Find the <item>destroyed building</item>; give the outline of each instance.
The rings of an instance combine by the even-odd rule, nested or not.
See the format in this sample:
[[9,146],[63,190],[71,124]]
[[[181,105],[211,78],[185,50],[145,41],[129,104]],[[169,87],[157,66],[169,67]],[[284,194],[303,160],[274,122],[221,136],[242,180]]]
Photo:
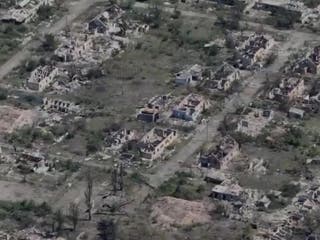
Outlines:
[[136,36],[140,33],[143,33],[149,30],[149,26],[145,24],[141,24],[136,21],[127,21],[125,17],[124,18],[125,11],[115,4],[113,4],[105,9],[105,11],[98,15],[87,23],[86,30],[89,33],[95,36],[114,37],[124,37],[128,35],[128,34],[132,34]]
[[234,202],[243,200],[242,199],[242,195],[243,191],[241,187],[239,185],[235,184],[231,184],[229,185],[217,185],[214,187],[212,189],[210,196],[215,199],[220,200]]
[[178,85],[192,86],[196,86],[201,83],[201,82],[203,79],[202,72],[202,68],[200,65],[196,64],[194,66],[188,67],[181,71],[175,74],[175,83]]
[[182,100],[172,111],[171,118],[182,119],[180,120],[189,121],[196,121],[204,110],[208,109],[208,104],[204,97],[203,96],[191,93]]
[[20,153],[16,161],[16,166],[19,171],[24,174],[29,173],[35,172],[36,173],[46,173],[49,169],[50,168],[49,163],[44,155],[37,151],[33,152],[25,151],[21,153]]
[[290,118],[294,118],[303,119],[305,114],[305,111],[301,109],[295,107],[291,107],[289,110],[288,115]]
[[58,68],[55,67],[50,65],[45,65],[47,66],[41,66],[37,67],[34,71],[32,71],[30,76],[28,80],[27,81],[27,86],[29,89],[41,92],[43,91],[51,85],[54,81],[59,72]]
[[251,109],[245,109],[247,110],[244,116],[242,116],[242,119],[238,122],[237,129],[236,131],[240,132],[252,137],[255,137],[259,135],[264,127],[273,119],[273,115],[274,115],[272,110],[253,109],[249,108]]
[[227,91],[231,87],[233,82],[240,80],[240,71],[235,68],[231,65],[227,63],[224,63],[216,72],[212,73],[209,80],[205,82],[204,86],[205,88],[211,90],[209,91],[216,90]]
[[283,15],[287,14],[292,16],[296,19],[298,20],[301,18],[302,12],[305,8],[304,4],[302,2],[289,0],[255,0],[254,2],[253,9],[267,11],[267,12],[271,12],[272,14],[280,12],[284,14]]
[[56,111],[64,113],[72,113],[77,112],[80,110],[79,106],[75,104],[72,102],[54,98],[50,98],[46,97],[43,100],[43,109],[47,111]]
[[1,17],[0,21],[5,22],[11,22],[17,24],[21,24],[25,22],[28,22],[36,18],[38,9],[42,6],[45,5],[53,5],[54,1],[55,0],[19,0],[21,1],[16,1],[16,6],[12,8],[9,9],[7,13],[3,16]]
[[315,46],[317,47],[314,47],[310,55],[309,56],[309,57],[313,63],[317,66],[317,72],[318,74],[318,69],[320,66],[320,46]]
[[218,146],[208,151],[200,153],[198,160],[201,167],[210,168],[222,169],[226,168],[229,162],[233,159],[240,153],[239,144],[230,136],[225,136],[221,141]]
[[57,58],[64,62],[69,62],[74,61],[80,58],[86,58],[88,54],[88,52],[93,51],[93,46],[94,44],[92,38],[91,38],[86,34],[76,34],[78,35],[73,35],[68,37],[62,36],[60,38],[60,44],[54,53]]
[[119,129],[121,130],[108,132],[106,137],[105,138],[106,147],[109,148],[113,150],[118,150],[122,148],[122,146],[130,141],[135,140],[137,140],[137,132],[133,130],[125,129]]
[[123,21],[122,17],[125,12],[117,5],[111,5],[102,13],[95,17],[95,18],[88,22],[87,27],[87,29],[90,33],[95,34],[115,34],[124,35],[125,33],[126,23],[127,22]]
[[312,24],[318,21],[320,16],[320,11],[319,6],[315,8],[309,8],[305,5],[303,1],[297,0],[253,0],[253,3],[250,4],[254,10],[259,10],[266,11],[272,14],[280,14],[286,16],[288,16],[296,22],[299,22],[305,25]]
[[317,65],[309,58],[305,58],[301,60],[300,60],[294,64],[290,70],[288,71],[287,69],[287,72],[291,72],[299,74],[316,74],[318,70],[317,69]]
[[290,77],[286,77],[282,79],[279,85],[279,86],[271,90],[269,94],[269,99],[273,99],[279,101],[291,102],[300,98],[303,98],[303,96],[305,89],[304,79],[300,78]]
[[240,48],[238,48],[239,57],[237,58],[235,63],[234,66],[240,69],[250,69],[253,65],[258,64],[259,68],[261,65],[266,59],[270,53],[271,48],[273,47],[275,43],[274,39],[270,36],[259,34],[253,34],[248,38]]
[[317,74],[319,73],[320,63],[320,46],[315,46],[317,47],[314,47],[310,54],[309,52],[306,57],[302,59],[300,59],[291,66],[288,67],[285,71],[287,72],[294,73],[302,75],[309,74]]
[[148,30],[148,26],[144,24],[140,24],[134,21],[127,22],[124,16],[124,12],[118,5],[111,5],[103,12],[90,21],[85,26],[81,26],[81,31],[61,32],[58,36],[60,44],[55,51],[55,58],[65,63],[64,65],[72,63],[92,65],[97,63],[101,64],[105,60],[115,56],[120,53],[131,42],[131,38],[139,37],[141,33]]
[[138,145],[139,145],[139,150],[141,154],[141,159],[151,161],[161,157],[163,154],[166,148],[172,144],[177,140],[178,136],[177,130],[167,129],[158,128],[154,128],[148,132],[140,141]]
[[160,112],[164,110],[170,103],[172,100],[172,98],[169,93],[168,95],[159,95],[154,97],[150,99],[146,105],[142,108],[138,110],[137,117],[137,119],[142,121],[149,122],[155,122],[159,119],[160,115]]
[[128,40],[121,38],[107,38],[100,36],[94,36],[89,34],[79,33],[75,33],[71,36],[63,34],[59,35],[60,44],[55,51],[55,58],[63,62],[70,63],[85,64],[85,63],[89,64],[100,63],[104,60],[109,58],[119,53],[122,49],[125,43],[123,42]]

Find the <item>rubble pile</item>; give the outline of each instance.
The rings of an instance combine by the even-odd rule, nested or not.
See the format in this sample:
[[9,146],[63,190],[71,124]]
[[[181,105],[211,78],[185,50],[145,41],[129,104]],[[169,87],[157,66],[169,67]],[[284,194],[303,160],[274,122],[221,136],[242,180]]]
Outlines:
[[205,223],[210,222],[211,218],[209,214],[213,209],[213,204],[206,204],[202,202],[189,201],[181,199],[170,197],[161,198],[153,205],[152,210],[151,217],[154,223],[164,228],[168,228],[176,226],[185,226],[195,224],[201,224]]

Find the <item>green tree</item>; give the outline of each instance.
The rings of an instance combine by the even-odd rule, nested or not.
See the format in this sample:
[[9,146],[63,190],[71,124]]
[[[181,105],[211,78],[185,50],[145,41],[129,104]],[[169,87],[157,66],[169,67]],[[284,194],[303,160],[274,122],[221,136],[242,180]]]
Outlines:
[[144,19],[146,23],[150,24],[152,27],[157,28],[161,25],[162,16],[163,8],[163,2],[160,0],[152,0],[150,1],[149,2],[148,9]]
[[48,20],[53,14],[53,7],[49,5],[45,4],[44,4],[40,6],[37,11],[38,17],[40,21]]
[[55,50],[57,46],[57,42],[54,35],[52,34],[46,34],[44,37],[44,39],[42,43],[42,46],[43,50],[48,51],[53,51]]

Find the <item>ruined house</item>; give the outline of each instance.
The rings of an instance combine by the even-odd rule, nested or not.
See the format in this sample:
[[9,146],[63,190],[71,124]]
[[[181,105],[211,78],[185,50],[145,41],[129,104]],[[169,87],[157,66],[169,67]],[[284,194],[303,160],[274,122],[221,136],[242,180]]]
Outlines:
[[302,12],[305,8],[304,4],[302,2],[289,0],[255,0],[255,2],[253,6],[253,9],[267,11],[267,12],[271,12],[272,14],[280,12],[284,15],[288,14],[298,20],[301,18]]
[[160,112],[158,108],[152,107],[147,106],[141,109],[140,109],[137,115],[137,119],[146,122],[154,122],[158,121],[160,117]]
[[203,79],[202,73],[202,68],[200,65],[196,64],[194,66],[188,67],[181,71],[175,74],[175,83],[178,85],[192,86],[196,86],[201,83],[201,82]]
[[264,61],[265,61],[268,56],[270,53],[271,48],[274,46],[275,42],[273,38],[271,36],[259,34],[254,34],[250,36],[238,50],[239,52],[239,57],[236,61],[234,65],[236,67],[240,69],[249,69],[255,64],[260,64]]
[[259,135],[264,127],[273,119],[273,115],[274,115],[272,110],[253,109],[249,109],[248,108],[246,113],[238,123],[236,131],[240,132],[252,137],[255,137]]
[[54,53],[57,58],[64,62],[68,62],[75,61],[82,58],[87,58],[89,52],[94,50],[94,44],[93,39],[86,34],[77,34],[69,37],[63,36],[61,36],[60,40],[60,44]]
[[213,91],[217,89],[223,91],[227,91],[231,87],[233,82],[239,80],[240,78],[240,71],[235,68],[231,65],[227,63],[224,63],[217,71],[212,74],[211,74],[210,78],[204,85],[205,88]]
[[241,187],[239,185],[235,184],[231,184],[229,185],[217,185],[214,187],[213,187],[210,195],[212,198],[220,200],[234,202],[243,200],[242,199],[242,195],[243,191]]
[[163,154],[166,148],[172,144],[177,140],[178,136],[177,130],[167,129],[158,128],[154,128],[148,132],[140,141],[138,145],[139,145],[139,150],[141,154],[141,159],[151,161],[161,157]]
[[172,111],[171,118],[182,119],[180,120],[189,121],[196,121],[199,117],[203,111],[207,109],[209,104],[207,102],[203,96],[191,93],[182,100]]
[[289,110],[288,115],[290,118],[294,118],[303,119],[304,117],[305,111],[301,109],[293,107],[292,106]]
[[133,130],[124,129],[120,129],[120,130],[113,132],[109,132],[105,138],[105,142],[108,149],[109,148],[113,150],[119,150],[122,146],[130,141],[138,139],[137,138],[137,132]]
[[172,100],[172,98],[169,93],[168,95],[159,95],[152,98],[148,101],[148,102],[143,108],[139,109],[137,115],[137,119],[142,121],[149,122],[155,122],[159,119],[160,115],[160,112],[164,110],[169,104]]
[[45,65],[47,66],[40,66],[35,69],[31,74],[28,80],[27,81],[27,86],[29,89],[41,92],[43,91],[51,85],[54,81],[59,72],[58,68],[57,68],[53,66]]
[[308,74],[317,74],[319,73],[320,63],[320,46],[315,46],[310,53],[308,53],[306,57],[302,59],[300,59],[295,63],[291,66],[289,66],[286,70],[286,72],[294,73],[303,75]]
[[90,33],[95,34],[112,34],[125,35],[125,31],[127,27],[127,23],[122,19],[124,13],[125,13],[119,6],[114,4],[108,7],[107,8],[104,12],[100,14],[90,21],[89,21],[87,25],[87,29]]
[[240,153],[239,144],[230,136],[225,136],[221,141],[218,146],[215,147],[215,148],[205,152],[201,153],[200,154],[198,160],[201,167],[210,168],[222,169],[226,168],[229,162],[233,159]]
[[309,58],[305,58],[301,60],[300,60],[296,63],[293,66],[289,71],[287,69],[287,72],[291,72],[299,74],[316,74],[318,70],[317,69],[317,65]]
[[21,1],[16,1],[16,6],[13,8],[9,9],[7,13],[3,16],[2,16],[0,20],[3,22],[11,22],[17,24],[21,24],[25,22],[29,22],[37,16],[37,12],[40,7],[44,5],[53,5],[54,1],[52,0],[19,0]]
[[19,161],[24,161],[39,162],[45,159],[45,156],[43,155],[38,151],[32,152],[25,151],[21,153],[19,157]]
[[45,97],[43,100],[43,106],[44,110],[49,111],[56,111],[64,113],[72,113],[77,112],[80,110],[78,105],[75,104],[69,101],[61,100],[62,99],[49,98]]
[[320,66],[320,46],[315,46],[317,47],[314,47],[310,55],[309,56],[309,57],[313,63],[317,66],[317,70],[316,73],[320,72],[319,71],[319,69],[318,69]]
[[300,78],[291,77],[288,77],[281,79],[279,86],[271,90],[269,94],[269,99],[273,99],[279,101],[283,101],[288,102],[296,100],[300,98],[303,98],[303,95],[305,90],[304,79]]

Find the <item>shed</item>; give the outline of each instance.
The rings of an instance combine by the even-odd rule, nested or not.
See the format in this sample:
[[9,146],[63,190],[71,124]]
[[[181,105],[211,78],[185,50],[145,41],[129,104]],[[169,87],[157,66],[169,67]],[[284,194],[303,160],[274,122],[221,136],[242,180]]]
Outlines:
[[304,116],[305,111],[301,109],[293,107],[292,106],[289,110],[289,117],[293,118],[297,118],[302,119]]

